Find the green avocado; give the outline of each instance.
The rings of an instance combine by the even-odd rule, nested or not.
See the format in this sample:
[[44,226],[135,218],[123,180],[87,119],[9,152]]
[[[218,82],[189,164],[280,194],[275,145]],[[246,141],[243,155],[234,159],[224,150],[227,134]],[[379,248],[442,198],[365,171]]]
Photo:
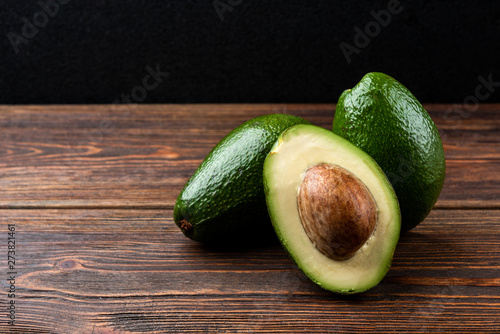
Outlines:
[[425,219],[438,199],[445,179],[445,157],[442,143],[436,126],[425,109],[408,89],[393,78],[383,73],[367,73],[354,88],[343,92],[338,101],[333,122],[333,132],[343,137],[370,155],[384,171],[396,192],[400,204],[402,219],[402,232],[412,229]]
[[283,246],[297,266],[314,282],[323,288],[341,294],[359,293],[377,285],[389,270],[394,252],[400,235],[401,217],[396,195],[384,173],[370,156],[343,138],[323,128],[312,125],[297,125],[286,130],[278,139],[264,163],[264,186],[269,214],[276,233]]
[[299,117],[286,114],[272,114],[257,117],[246,122],[232,131],[217,144],[204,160],[186,184],[176,200],[173,216],[176,224],[186,236],[196,241],[208,243],[228,244],[232,241],[238,243],[249,241],[256,243],[274,236],[267,212],[263,187],[263,163],[273,144],[282,132],[293,125],[310,123]]

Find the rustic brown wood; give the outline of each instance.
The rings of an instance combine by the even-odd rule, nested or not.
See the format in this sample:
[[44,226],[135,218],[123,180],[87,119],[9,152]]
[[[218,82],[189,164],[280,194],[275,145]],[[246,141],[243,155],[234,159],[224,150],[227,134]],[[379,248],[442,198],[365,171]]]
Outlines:
[[[302,116],[315,124],[328,128],[332,120],[334,105],[123,105],[119,106],[0,106],[0,236],[1,262],[0,333],[206,333],[461,332],[498,333],[500,327],[500,105],[483,105],[467,115],[460,106],[426,105],[442,134],[447,158],[447,177],[442,196],[426,221],[402,237],[396,250],[391,271],[377,287],[358,296],[342,297],[323,290],[309,281],[291,261],[277,242],[252,248],[228,249],[206,247],[184,237],[171,218],[175,198],[185,182],[214,144],[233,128],[251,117],[272,112],[285,112]],[[7,326],[7,224],[16,224],[16,326]]]
[[169,210],[48,210],[1,210],[2,224],[16,222],[19,247],[17,288],[18,294],[18,332],[33,330],[39,333],[120,333],[156,331],[187,333],[193,331],[224,332],[276,332],[377,331],[381,332],[413,330],[446,331],[457,329],[486,332],[500,329],[500,279],[498,273],[500,265],[500,210],[434,210],[426,222],[402,237],[396,251],[392,269],[379,286],[359,296],[345,297],[334,295],[314,285],[300,272],[277,243],[253,249],[239,250],[211,249],[185,238],[173,222]]
[[[76,208],[97,207],[172,208],[183,185],[215,144],[232,129],[250,118],[263,114],[284,112],[302,116],[315,124],[326,128],[331,127],[334,111],[333,105],[132,105],[112,106],[0,106],[0,152],[2,156],[0,163],[0,208],[36,208],[45,207]],[[457,118],[459,112],[451,113],[449,105],[428,105],[427,107],[442,133],[448,162],[446,184],[437,207],[461,207],[473,202],[475,207],[498,208],[500,204],[500,113],[499,105],[484,105],[467,118]],[[467,189],[467,197],[462,196],[462,189]]]

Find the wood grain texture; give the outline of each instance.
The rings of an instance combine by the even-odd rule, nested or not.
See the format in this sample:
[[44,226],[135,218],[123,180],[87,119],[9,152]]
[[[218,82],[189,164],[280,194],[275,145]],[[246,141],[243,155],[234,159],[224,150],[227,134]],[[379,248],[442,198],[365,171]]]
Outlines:
[[210,249],[185,238],[174,224],[169,210],[1,210],[1,223],[16,222],[19,246],[18,291],[18,324],[15,328],[21,334],[29,329],[39,333],[72,333],[201,332],[323,333],[330,331],[375,331],[382,332],[463,330],[485,332],[500,330],[500,279],[497,272],[500,267],[500,212],[496,210],[434,210],[426,222],[402,238],[397,248],[392,269],[379,286],[359,296],[341,297],[321,289],[308,280],[296,267],[277,243],[253,249],[239,250]]
[[[334,113],[334,105],[119,105],[107,106],[0,106],[0,185],[3,190],[0,194],[0,208],[46,207],[73,208],[97,207],[172,208],[178,194],[187,180],[215,144],[236,126],[253,117],[264,114],[283,112],[301,116],[319,126],[330,128]],[[463,207],[471,202],[486,208],[500,208],[500,161],[500,108],[496,105],[484,105],[466,118],[464,112],[447,105],[426,105],[441,132],[448,161],[446,183],[437,207]],[[460,189],[468,189],[468,197],[461,197]],[[478,174],[488,178],[476,182]]]
[[[426,105],[442,134],[447,161],[447,176],[444,189],[436,206],[424,223],[402,236],[397,248],[391,270],[381,284],[366,293],[349,297],[335,295],[311,283],[291,261],[277,242],[252,248],[231,249],[209,248],[185,238],[172,221],[172,210],[176,196],[189,177],[212,147],[234,127],[255,116],[277,112],[299,115],[320,126],[329,128],[333,119],[334,105],[110,105],[104,106],[0,106],[0,248],[2,252],[0,263],[0,333],[223,333],[464,332],[499,333],[500,327],[500,105],[481,105],[475,112],[465,113],[460,106]],[[16,227],[16,326],[6,324],[7,297],[7,225],[15,223]]]

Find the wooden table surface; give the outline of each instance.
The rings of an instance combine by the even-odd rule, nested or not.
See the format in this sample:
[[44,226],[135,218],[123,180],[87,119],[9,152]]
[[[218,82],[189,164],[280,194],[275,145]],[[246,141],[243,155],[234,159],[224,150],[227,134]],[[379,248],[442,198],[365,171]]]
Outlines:
[[[288,113],[302,116],[314,124],[327,128],[331,127],[334,105],[100,105],[96,106],[0,106],[0,222],[1,276],[0,333],[239,333],[416,332],[500,332],[500,105],[482,105],[470,112],[460,105],[425,105],[442,134],[447,161],[446,181],[440,199],[427,219],[419,226],[401,237],[390,272],[378,286],[363,294],[348,297],[332,294],[311,283],[289,259],[279,243],[244,250],[208,248],[184,237],[172,221],[172,210],[177,196],[184,184],[213,146],[234,127],[255,116],[271,113]],[[15,266],[8,268],[8,226],[15,227]],[[14,304],[15,325],[8,324],[12,300]],[[15,296],[8,297],[9,289],[15,289]]]

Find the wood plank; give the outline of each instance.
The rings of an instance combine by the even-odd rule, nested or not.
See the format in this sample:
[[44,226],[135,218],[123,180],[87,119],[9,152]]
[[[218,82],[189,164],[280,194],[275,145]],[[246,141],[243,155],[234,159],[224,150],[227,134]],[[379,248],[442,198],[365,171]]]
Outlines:
[[[47,138],[48,143],[61,142],[61,148],[67,148],[61,153],[73,153],[67,158],[73,158],[95,146],[101,151],[103,147],[120,148],[115,142],[128,139],[138,141],[157,139],[160,146],[172,143],[173,149],[197,147],[204,144],[210,150],[213,140],[217,141],[229,131],[250,118],[263,114],[278,113],[286,113],[302,116],[318,126],[330,128],[334,113],[335,105],[266,104],[254,105],[111,105],[77,106],[0,106],[0,129],[7,132],[14,130],[17,134],[18,140],[31,138],[36,144],[40,139]],[[500,105],[496,104],[490,105],[486,104],[480,106],[477,111],[466,114],[459,108],[454,108],[449,105],[425,105],[428,111],[442,133],[444,142],[448,144],[447,157],[461,159],[470,157],[468,150],[464,155],[463,150],[470,146],[475,147],[474,153],[475,158],[499,158],[500,153],[497,147],[492,151],[482,149],[500,142]],[[16,134],[2,133],[2,139],[11,138]],[[191,138],[195,135],[214,136],[207,138]],[[25,132],[15,130],[24,128]]]
[[[284,112],[301,116],[322,127],[330,128],[334,110],[334,105],[103,105],[99,106],[0,106],[0,189],[0,208],[86,208],[122,207],[145,208],[172,208],[176,197],[184,184],[213,146],[232,129],[250,118],[263,114]],[[428,110],[442,132],[448,165],[446,184],[437,206],[441,208],[469,207],[474,208],[499,208],[500,202],[500,105],[482,105],[467,117],[458,118],[465,113],[449,112],[450,105],[427,105]]]
[[[425,222],[402,237],[396,251],[392,269],[379,286],[358,296],[342,297],[323,290],[312,283],[300,272],[277,243],[249,249],[222,249],[208,248],[185,238],[172,221],[170,210],[0,210],[0,247],[6,254],[7,224],[16,224],[16,326],[12,328],[0,321],[0,333],[13,328],[13,333],[56,333],[217,332],[288,333],[363,332],[452,331],[491,333],[500,331],[500,210],[434,210]],[[6,290],[5,260],[1,262],[2,285]],[[7,298],[1,297],[0,304],[5,313]]]

